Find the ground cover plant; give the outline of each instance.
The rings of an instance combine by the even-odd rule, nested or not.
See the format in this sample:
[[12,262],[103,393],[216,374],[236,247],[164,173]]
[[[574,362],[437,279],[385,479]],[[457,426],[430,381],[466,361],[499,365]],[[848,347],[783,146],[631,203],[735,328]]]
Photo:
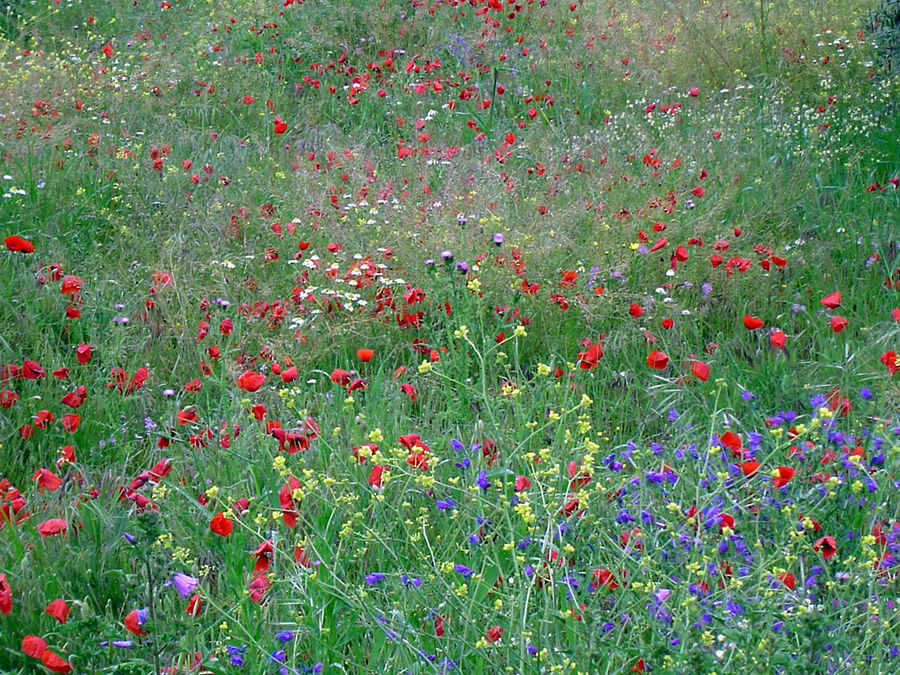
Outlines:
[[554,0],[268,0],[99,2],[12,0],[0,15],[0,514],[0,671],[14,673],[729,673],[877,673],[900,669],[900,498],[900,112],[889,28],[866,0],[558,2]]

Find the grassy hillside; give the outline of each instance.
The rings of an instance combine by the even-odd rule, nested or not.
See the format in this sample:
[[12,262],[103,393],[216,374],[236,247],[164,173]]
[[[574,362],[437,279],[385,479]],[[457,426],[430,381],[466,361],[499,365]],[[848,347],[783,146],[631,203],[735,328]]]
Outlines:
[[0,671],[16,673],[566,673],[891,672],[900,644],[896,589],[900,502],[895,495],[900,447],[900,80],[879,67],[862,0],[558,2],[554,0],[360,0],[67,2],[11,0],[0,8],[0,356]]

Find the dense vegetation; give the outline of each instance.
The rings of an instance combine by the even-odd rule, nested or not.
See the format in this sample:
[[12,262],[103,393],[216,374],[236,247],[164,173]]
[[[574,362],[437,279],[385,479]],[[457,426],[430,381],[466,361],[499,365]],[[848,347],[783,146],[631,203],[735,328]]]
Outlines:
[[308,673],[888,672],[900,668],[898,602],[900,415],[900,122],[898,82],[862,0],[558,2],[554,0],[266,0],[94,2],[35,0],[4,3],[0,26],[0,389],[0,671],[15,673]]

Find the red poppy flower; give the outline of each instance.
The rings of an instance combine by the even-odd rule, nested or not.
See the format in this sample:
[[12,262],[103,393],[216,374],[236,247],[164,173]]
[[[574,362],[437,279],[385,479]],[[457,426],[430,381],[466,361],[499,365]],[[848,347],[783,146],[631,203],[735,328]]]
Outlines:
[[43,654],[41,659],[43,666],[52,672],[59,673],[67,673],[71,672],[72,668],[71,664],[47,648]]
[[75,409],[79,408],[85,401],[87,396],[87,390],[84,385],[80,385],[73,391],[68,393],[62,397],[61,402],[68,407]]
[[880,359],[892,376],[897,374],[900,369],[900,364],[898,364],[898,357],[896,351],[888,351],[881,355]]
[[32,479],[36,480],[39,487],[40,492],[43,492],[45,488],[50,491],[55,491],[61,484],[61,479],[50,471],[44,468],[40,468],[34,475]]
[[590,345],[588,349],[584,352],[578,353],[578,364],[581,369],[588,370],[596,367],[599,359],[602,357],[604,352],[600,343],[595,343]]
[[785,333],[779,330],[772,330],[769,337],[770,343],[774,346],[779,349],[783,349],[786,343],[786,337]]
[[69,433],[74,433],[77,429],[80,423],[81,419],[80,415],[71,413],[65,415],[60,419],[64,430]]
[[210,523],[210,530],[215,533],[223,537],[226,537],[232,533],[233,527],[233,521],[225,516],[224,512],[220,512],[214,516]]
[[136,635],[144,635],[146,634],[141,627],[143,622],[141,619],[141,610],[134,609],[128,614],[123,621],[125,628],[130,632]]
[[357,390],[364,390],[368,387],[366,381],[362,378],[354,378],[347,386],[348,393]]
[[69,275],[62,278],[61,290],[61,294],[66,295],[77,293],[80,291],[83,285],[83,281],[75,275]]
[[3,390],[5,391],[0,392],[0,408],[8,409],[14,404],[19,395],[12,391],[8,390]]
[[280,117],[276,116],[274,119],[274,125],[273,130],[276,135],[285,133],[287,129],[287,125]]
[[720,437],[720,441],[724,447],[730,450],[735,455],[742,453],[742,440],[738,434],[728,431]]
[[633,317],[638,318],[643,315],[644,309],[639,304],[635,303],[630,303],[629,314]]
[[647,359],[648,366],[653,369],[661,370],[665,369],[668,363],[669,359],[668,355],[657,350],[653,350],[650,354]]
[[250,597],[251,601],[261,604],[265,595],[265,594],[271,585],[271,583],[265,574],[260,574],[254,578],[249,585]]
[[374,355],[374,350],[366,348],[362,348],[357,351],[357,356],[361,361],[366,362],[370,361]]
[[335,383],[345,387],[349,384],[351,375],[348,371],[341,369],[337,368],[333,370],[330,376],[331,381]]
[[710,369],[708,365],[704,362],[699,361],[692,364],[691,371],[694,376],[702,381],[707,381],[710,373]]
[[189,601],[186,606],[185,611],[188,615],[193,616],[197,616],[201,612],[203,608],[203,604],[201,596],[198,594],[194,594]]
[[838,333],[842,332],[847,326],[848,322],[845,318],[838,315],[834,315],[830,320],[829,324],[834,333]]
[[405,394],[410,397],[411,401],[414,402],[417,400],[418,393],[413,385],[408,383],[400,384],[400,390]]
[[46,377],[46,373],[37,362],[30,360],[24,360],[20,372],[22,377],[29,380],[34,380],[44,378]]
[[48,410],[40,410],[34,415],[33,422],[34,427],[43,429],[46,428],[49,423],[55,421],[55,416]]
[[495,642],[500,639],[503,633],[503,628],[499,626],[494,626],[489,628],[487,632],[487,640],[490,642]]
[[177,415],[177,421],[179,425],[186,425],[196,421],[198,417],[196,411],[192,409],[186,409],[178,412]]
[[605,587],[606,589],[612,590],[618,587],[614,575],[607,569],[599,568],[601,569],[594,569],[592,573],[592,582],[595,588]]
[[519,475],[515,477],[514,488],[514,492],[521,492],[527,489],[531,485],[531,481],[527,477],[523,475]]
[[46,537],[63,533],[67,530],[67,522],[63,519],[53,518],[55,519],[49,519],[45,521],[38,526],[38,530],[42,537]]
[[35,635],[25,635],[22,640],[22,650],[25,654],[34,658],[40,659],[47,648],[47,642],[40,637]]
[[380,489],[382,486],[383,478],[386,467],[381,465],[373,465],[367,482],[371,486],[376,489]]
[[743,324],[747,330],[755,330],[763,327],[764,323],[760,318],[754,317],[750,315],[743,315]]
[[813,550],[820,553],[825,560],[830,559],[837,551],[835,539],[831,536],[823,536],[814,543]]
[[789,572],[786,572],[779,575],[779,580],[790,590],[795,590],[795,579],[793,574]]
[[759,461],[751,460],[741,464],[740,467],[744,475],[749,477],[755,475],[758,471],[760,465]]
[[33,253],[35,249],[32,242],[17,235],[5,237],[4,242],[9,251],[28,253]]
[[780,466],[777,467],[778,475],[773,477],[773,485],[775,488],[779,488],[787,484],[792,479],[795,474],[795,470],[790,467]]
[[280,372],[280,376],[284,383],[288,383],[297,379],[298,375],[298,370],[296,366],[292,366]]
[[12,610],[12,597],[11,588],[8,583],[6,575],[4,573],[0,573],[0,614],[9,615]]
[[70,609],[65,600],[58,598],[47,605],[45,612],[50,616],[56,619],[60,623],[66,623],[70,610]]
[[91,346],[85,343],[81,343],[76,349],[76,357],[79,363],[83,365],[87,363],[90,359],[92,355],[92,350]]
[[249,392],[254,392],[261,388],[265,381],[266,377],[259,373],[248,371],[239,376],[236,383],[239,388]]
[[834,309],[840,306],[841,302],[841,293],[842,292],[838,291],[825,296],[820,302],[820,304],[830,309]]

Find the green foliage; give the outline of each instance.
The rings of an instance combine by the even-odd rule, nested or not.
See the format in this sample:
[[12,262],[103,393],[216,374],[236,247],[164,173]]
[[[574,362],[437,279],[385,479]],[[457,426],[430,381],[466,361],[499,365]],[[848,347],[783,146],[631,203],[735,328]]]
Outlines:
[[900,71],[900,0],[882,0],[876,8],[870,10],[866,16],[865,27],[871,40],[874,44],[879,65],[884,72],[893,73]]

